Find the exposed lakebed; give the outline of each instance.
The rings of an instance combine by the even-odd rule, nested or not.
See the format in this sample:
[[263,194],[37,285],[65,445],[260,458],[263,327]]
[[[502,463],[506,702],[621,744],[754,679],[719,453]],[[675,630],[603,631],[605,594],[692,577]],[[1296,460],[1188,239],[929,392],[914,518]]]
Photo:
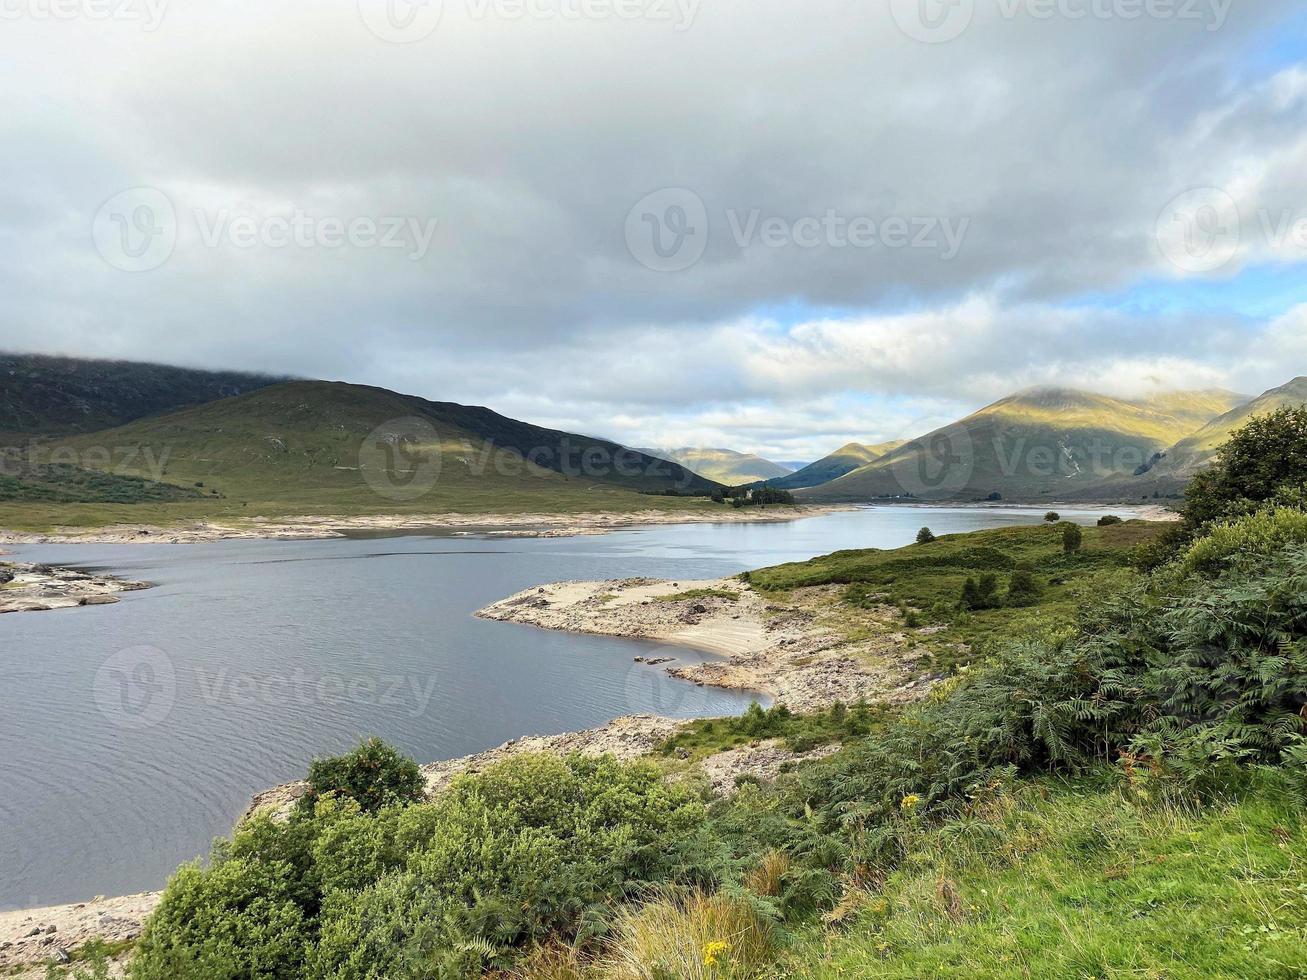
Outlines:
[[[938,534],[1039,521],[1043,510],[879,507],[787,523],[648,527],[599,537],[528,539],[428,536],[292,541],[234,541],[189,545],[48,545],[11,548],[18,560],[74,566],[156,583],[112,606],[14,614],[0,618],[0,782],[0,908],[29,906],[158,888],[178,863],[205,853],[212,837],[226,834],[254,792],[300,777],[312,756],[342,751],[364,734],[379,734],[423,762],[469,754],[520,736],[590,728],[619,715],[646,711],[676,717],[738,713],[752,697],[674,680],[635,657],[693,662],[704,655],[633,640],[556,633],[473,618],[476,609],[535,584],[562,580],[649,577],[704,579],[848,548],[902,546],[926,523]],[[1103,511],[1062,511],[1065,518],[1091,522]]]

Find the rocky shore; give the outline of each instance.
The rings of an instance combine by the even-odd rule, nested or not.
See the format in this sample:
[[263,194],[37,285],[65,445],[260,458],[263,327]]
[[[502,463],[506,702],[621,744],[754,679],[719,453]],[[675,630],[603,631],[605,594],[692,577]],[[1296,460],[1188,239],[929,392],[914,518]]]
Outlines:
[[723,659],[687,666],[649,666],[698,684],[765,693],[799,713],[820,710],[838,702],[911,700],[921,696],[933,680],[918,676],[919,658],[912,653],[910,637],[899,628],[895,609],[868,612],[871,629],[863,629],[859,640],[851,641],[827,590],[801,590],[782,604],[773,603],[736,578],[707,581],[670,581],[639,578],[604,582],[564,582],[529,589],[478,611],[478,617],[565,631],[648,639],[715,653]]
[[46,532],[27,532],[0,529],[0,544],[103,543],[202,543],[223,540],[294,540],[336,538],[365,533],[390,534],[453,533],[523,537],[555,537],[602,534],[638,526],[710,523],[776,523],[849,510],[849,506],[803,505],[740,509],[718,506],[700,511],[646,510],[629,512],[480,514],[444,513],[409,515],[313,516],[278,519],[255,517],[237,522],[197,521],[177,525],[121,524],[107,527]]
[[[68,962],[69,954],[88,942],[98,940],[111,944],[128,942],[139,937],[146,919],[159,903],[160,893],[153,892],[115,898],[96,897],[88,902],[4,912],[0,912],[0,974],[12,978],[36,978],[44,976],[44,964]],[[121,976],[121,962],[112,971],[112,976]]]
[[0,559],[0,614],[19,612],[42,611],[80,606],[105,605],[118,602],[117,593],[150,588],[149,583],[127,581],[106,575],[91,575],[72,569],[24,563],[11,563]]

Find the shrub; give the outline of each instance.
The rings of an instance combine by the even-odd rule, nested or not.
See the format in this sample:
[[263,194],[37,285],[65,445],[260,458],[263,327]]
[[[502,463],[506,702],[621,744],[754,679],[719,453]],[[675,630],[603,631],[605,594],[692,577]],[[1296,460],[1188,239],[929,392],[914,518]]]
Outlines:
[[1286,488],[1300,488],[1307,484],[1307,407],[1288,408],[1254,419],[1235,433],[1221,449],[1217,464],[1196,476],[1187,489],[1183,515],[1186,528],[1196,534],[1208,524],[1254,511]]
[[1063,525],[1062,539],[1064,552],[1068,554],[1079,552],[1083,543],[1083,532],[1079,526],[1068,522]]
[[937,540],[936,536],[929,527],[922,527],[917,534],[916,539],[916,544],[927,544]]
[[977,578],[969,577],[965,580],[961,600],[962,609],[973,611],[999,608],[1002,604],[998,592],[998,579],[995,573],[984,573]]
[[1124,523],[1123,519],[1114,515],[1106,515],[1098,519],[1097,526],[1102,527],[1106,527],[1120,525]]
[[1019,569],[1011,573],[1006,598],[1006,605],[1016,607],[1024,607],[1034,605],[1038,603],[1043,594],[1043,590],[1036,578],[1029,570]]
[[1061,517],[1059,513],[1054,511],[1048,511],[1044,517],[1044,521],[1051,524],[1055,524],[1061,521]]
[[293,866],[285,862],[230,858],[204,870],[196,864],[183,866],[170,880],[161,903],[149,920],[132,963],[130,976],[142,980],[173,980],[180,977],[200,977],[206,980],[249,980],[299,976],[311,930],[305,912],[294,897],[297,887]]
[[1265,555],[1290,544],[1307,542],[1307,512],[1287,507],[1276,507],[1214,526],[1185,552],[1180,564],[1184,573],[1214,574],[1242,555]]
[[380,739],[374,737],[363,742],[354,750],[346,755],[314,760],[310,765],[308,779],[309,789],[299,805],[310,810],[322,796],[334,794],[354,800],[364,812],[374,813],[384,807],[419,801],[424,797],[424,782],[417,764],[399,753]]

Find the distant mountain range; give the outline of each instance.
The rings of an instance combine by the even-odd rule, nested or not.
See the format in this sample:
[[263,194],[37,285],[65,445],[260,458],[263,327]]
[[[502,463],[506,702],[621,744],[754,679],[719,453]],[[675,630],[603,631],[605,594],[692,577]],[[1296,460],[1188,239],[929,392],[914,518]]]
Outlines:
[[878,459],[902,445],[901,441],[872,445],[851,443],[791,474],[767,481],[768,486],[779,489],[796,490],[818,486],[830,482]]
[[705,478],[727,486],[736,486],[754,483],[789,474],[792,470],[783,465],[763,458],[757,455],[716,448],[688,448],[670,449],[649,448],[636,451],[677,463]]
[[797,471],[753,454],[719,448],[627,449],[609,440],[534,426],[482,408],[429,400],[371,387],[139,364],[0,354],[0,446],[27,446],[77,462],[52,469],[29,454],[0,471],[0,501],[139,503],[181,508],[256,508],[269,513],[344,513],[386,510],[516,511],[640,507],[633,493],[705,495],[720,486],[765,485],[794,491],[803,502],[934,501],[1124,501],[1180,495],[1189,477],[1211,463],[1228,435],[1251,418],[1283,406],[1307,404],[1307,377],[1251,398],[1223,390],[1175,392],[1132,401],[1069,388],[1033,388],[1000,400],[958,421],[903,443],[849,444]]
[[930,501],[995,499],[1027,501],[1091,498],[1112,488],[1111,495],[1127,499],[1136,495],[1130,481],[1170,448],[1218,415],[1246,402],[1245,396],[1223,391],[1177,392],[1154,398],[1131,401],[1068,388],[1033,388],[1003,399],[951,425],[923,435],[834,480],[799,492],[801,500],[826,502],[908,498]]

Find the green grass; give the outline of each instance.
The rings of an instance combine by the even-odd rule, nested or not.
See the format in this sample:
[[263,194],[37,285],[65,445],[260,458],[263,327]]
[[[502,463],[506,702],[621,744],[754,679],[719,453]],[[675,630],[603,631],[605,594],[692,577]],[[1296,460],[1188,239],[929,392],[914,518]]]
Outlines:
[[679,755],[697,762],[716,753],[747,745],[762,739],[781,739],[790,751],[805,752],[824,745],[867,736],[890,715],[885,707],[862,704],[851,706],[837,705],[823,712],[799,715],[791,713],[782,704],[765,710],[756,703],[741,717],[695,721],[659,745],[658,752],[666,757]]
[[[921,642],[942,662],[952,664],[988,652],[1001,643],[1071,629],[1081,609],[1129,583],[1136,576],[1130,565],[1134,549],[1154,539],[1166,525],[1137,521],[1107,527],[1083,528],[1084,542],[1080,553],[1064,554],[1061,528],[1054,526],[1015,527],[943,536],[931,543],[890,550],[844,551],[805,562],[782,565],[747,573],[746,580],[756,588],[779,598],[796,589],[819,586],[843,585],[842,601],[848,608],[894,605],[908,612],[909,624],[946,627],[941,631],[919,637]],[[1014,570],[1030,569],[1042,590],[1034,605],[975,611],[961,609],[960,600],[966,579],[989,572],[998,576],[1001,596]]]
[[790,976],[820,978],[856,977],[1081,978],[1270,978],[1307,976],[1307,843],[1301,806],[1265,788],[1243,799],[1202,808],[1138,805],[1105,783],[1045,781],[1024,785],[1013,798],[984,805],[974,817],[930,830],[914,827],[910,814],[904,821],[910,857],[869,900],[846,933],[809,929],[790,957]]

